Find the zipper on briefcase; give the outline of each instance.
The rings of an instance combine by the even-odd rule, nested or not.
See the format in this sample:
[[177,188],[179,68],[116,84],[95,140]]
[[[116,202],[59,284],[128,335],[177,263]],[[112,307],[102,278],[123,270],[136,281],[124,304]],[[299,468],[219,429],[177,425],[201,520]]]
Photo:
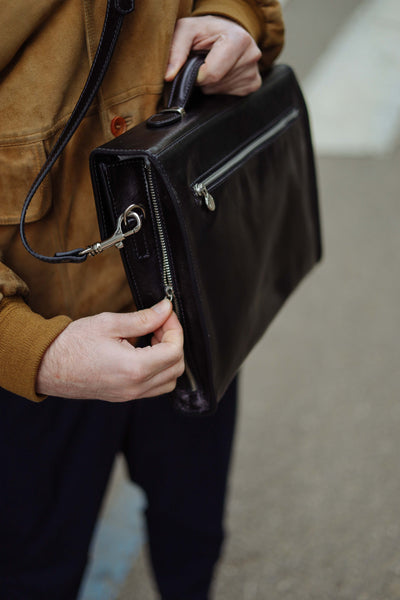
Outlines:
[[[150,199],[155,220],[162,256],[162,276],[164,289],[166,297],[171,301],[174,301],[175,296],[174,285],[172,274],[172,269],[168,252],[161,214],[160,208],[157,199],[150,161],[145,158],[144,164]],[[174,304],[178,304],[175,301]]]
[[256,154],[269,142],[288,127],[298,118],[300,111],[296,108],[292,108],[290,111],[285,113],[277,122],[248,143],[206,176],[201,176],[198,181],[192,184],[191,188],[197,198],[204,200],[205,206],[211,211],[215,211],[216,207],[215,199],[212,194],[213,189],[217,187],[232,173],[247,161],[252,156]]
[[[172,273],[173,271],[168,251],[161,213],[157,197],[150,160],[145,157],[144,165],[149,194],[154,216],[161,250],[162,260],[162,277],[165,294],[168,299],[172,302],[175,312],[180,322],[182,323],[181,313],[179,305],[176,298],[174,282]],[[199,389],[193,374],[187,362],[185,362],[185,372],[189,382],[192,391],[195,392]]]

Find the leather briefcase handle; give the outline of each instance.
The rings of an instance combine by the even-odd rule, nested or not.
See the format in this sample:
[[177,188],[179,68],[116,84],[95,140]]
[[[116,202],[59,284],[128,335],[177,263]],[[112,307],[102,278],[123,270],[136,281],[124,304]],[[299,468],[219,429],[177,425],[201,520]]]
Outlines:
[[38,189],[63,151],[85,115],[95,96],[102,82],[111,60],[122,25],[124,17],[134,10],[134,0],[108,0],[106,14],[99,44],[86,82],[82,92],[67,123],[56,142],[34,182],[24,202],[20,222],[20,236],[25,249],[34,257],[45,262],[52,263],[71,262],[80,263],[87,259],[87,254],[82,254],[82,248],[75,249],[70,251],[56,253],[53,257],[42,255],[34,251],[27,242],[25,231],[25,224],[26,214],[32,200]]
[[146,122],[147,126],[151,128],[156,128],[168,126],[174,124],[184,117],[187,105],[194,91],[198,72],[201,66],[204,63],[207,52],[203,52],[190,55],[186,62],[176,76],[173,82],[167,106],[168,107],[151,116]]

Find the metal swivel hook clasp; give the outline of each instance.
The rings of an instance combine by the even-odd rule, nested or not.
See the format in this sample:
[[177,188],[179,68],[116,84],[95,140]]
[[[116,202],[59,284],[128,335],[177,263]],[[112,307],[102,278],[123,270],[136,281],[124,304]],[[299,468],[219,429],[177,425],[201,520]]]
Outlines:
[[[94,256],[109,248],[114,246],[120,249],[123,247],[123,243],[126,238],[137,233],[141,229],[143,220],[146,216],[144,208],[141,205],[133,204],[126,208],[124,212],[118,217],[116,228],[112,236],[100,242],[97,242],[89,246],[80,252],[80,255],[87,255]],[[134,220],[134,225],[132,229],[131,221]]]

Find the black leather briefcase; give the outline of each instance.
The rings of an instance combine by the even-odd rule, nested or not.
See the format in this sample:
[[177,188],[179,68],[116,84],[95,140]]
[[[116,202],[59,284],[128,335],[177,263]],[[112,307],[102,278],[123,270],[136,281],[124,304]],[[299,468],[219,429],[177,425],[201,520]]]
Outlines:
[[315,172],[307,112],[299,86],[291,69],[283,65],[275,66],[265,77],[261,89],[245,98],[203,95],[193,87],[201,57],[192,57],[175,82],[167,109],[92,152],[90,164],[102,239],[112,238],[118,227],[126,237],[121,243],[121,252],[130,286],[138,308],[150,306],[166,296],[171,298],[184,330],[185,340],[186,371],[174,393],[176,405],[183,412],[197,414],[212,413],[228,385],[287,297],[321,256],[321,245]]
[[166,296],[171,298],[184,330],[186,369],[173,395],[177,409],[187,414],[210,414],[248,354],[291,292],[322,255],[315,171],[307,112],[299,86],[291,69],[284,65],[275,66],[265,77],[261,89],[245,98],[203,95],[194,87],[202,56],[192,56],[175,80],[167,108],[109,143],[93,151],[90,162],[99,223],[102,241],[87,247],[58,252],[53,256],[42,255],[31,248],[25,234],[25,221],[30,202],[78,126],[95,96],[109,64],[124,17],[134,10],[134,0],[108,0],[103,32],[86,84],[70,118],[29,191],[22,210],[20,227],[21,239],[27,251],[37,258],[50,263],[69,262],[79,263],[111,246],[120,247],[130,287],[138,308],[149,306]]

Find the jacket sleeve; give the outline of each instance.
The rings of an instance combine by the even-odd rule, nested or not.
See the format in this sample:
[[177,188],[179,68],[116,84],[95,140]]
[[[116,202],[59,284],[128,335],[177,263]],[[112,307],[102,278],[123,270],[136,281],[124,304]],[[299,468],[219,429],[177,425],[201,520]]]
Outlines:
[[262,57],[260,63],[261,70],[265,70],[270,66],[280,53],[283,47],[284,41],[284,26],[280,2],[277,0],[197,0],[194,4],[193,16],[198,16],[210,14],[229,18],[243,26],[252,36],[256,41],[262,52]]
[[[51,319],[46,319],[32,311],[25,302],[21,294],[25,294],[26,286],[13,273],[8,270],[3,273],[2,293],[0,291],[0,386],[10,391],[33,401],[39,401],[44,398],[37,394],[35,387],[37,373],[42,357],[48,347],[70,322],[69,318],[65,316],[58,316]],[[3,292],[14,292],[13,296],[5,296]]]
[[46,319],[32,311],[24,301],[28,294],[28,289],[25,283],[16,274],[0,261],[0,387],[27,398],[33,401],[39,401],[43,398],[37,394],[35,388],[36,375],[43,355],[47,348],[69,323],[70,319],[64,316]]

